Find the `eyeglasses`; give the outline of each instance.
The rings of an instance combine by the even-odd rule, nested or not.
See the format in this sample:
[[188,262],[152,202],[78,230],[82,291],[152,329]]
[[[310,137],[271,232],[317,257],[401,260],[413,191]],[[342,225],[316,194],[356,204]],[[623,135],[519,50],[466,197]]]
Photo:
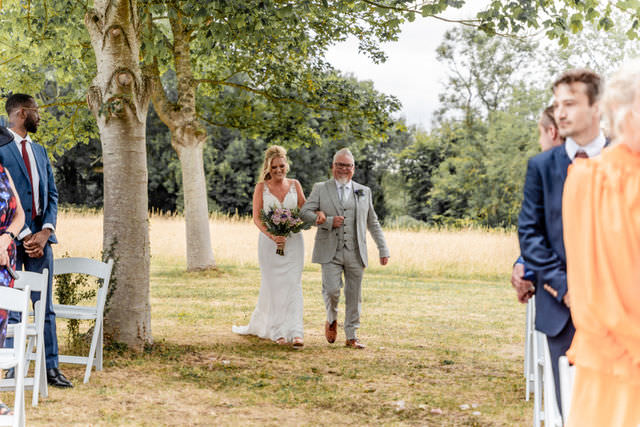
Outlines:
[[278,169],[286,169],[286,165],[273,165],[275,166],[271,166],[272,171],[273,170]]
[[33,112],[34,112],[39,115],[39,107],[19,107],[24,111],[26,111],[26,113]]
[[352,163],[347,163],[335,162],[334,165],[335,167],[345,169],[350,169],[354,167],[354,164]]

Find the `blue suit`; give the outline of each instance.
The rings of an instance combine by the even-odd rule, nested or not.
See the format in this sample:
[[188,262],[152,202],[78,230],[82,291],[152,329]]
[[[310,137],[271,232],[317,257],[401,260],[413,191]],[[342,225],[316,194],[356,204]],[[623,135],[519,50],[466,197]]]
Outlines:
[[[562,212],[562,195],[568,167],[571,162],[563,145],[537,155],[529,159],[525,180],[523,201],[518,223],[518,231],[521,253],[526,265],[535,272],[535,285],[536,307],[535,326],[537,330],[543,332],[547,337],[556,387],[557,398],[560,403],[558,367],[558,358],[566,353],[571,344],[575,330],[572,322],[569,308],[563,303],[563,298],[567,292],[566,259],[563,237]],[[546,283],[558,292],[556,297],[543,288]]]
[[[566,270],[566,258],[563,237],[562,214],[562,195],[568,167],[571,163],[563,145],[530,158],[528,164],[524,188],[524,196],[518,222],[518,232],[522,256],[527,266],[536,273],[536,329],[551,337],[558,335],[570,318],[570,312],[562,300],[567,291]],[[546,283],[558,292],[556,298],[542,288]]]
[[[28,173],[21,153],[14,142],[14,136],[5,128],[0,126],[0,164],[9,170],[25,213],[25,230],[28,226],[32,234],[41,231],[43,224],[51,224],[55,229],[57,217],[58,194],[54,179],[52,167],[48,158],[46,150],[43,146],[33,143],[31,145],[39,177],[39,210],[41,214],[32,219],[32,189]],[[49,273],[44,331],[45,351],[47,369],[58,368],[58,348],[55,317],[52,296],[53,256],[51,244],[58,242],[53,231],[44,249],[44,255],[39,258],[31,258],[26,255],[23,245],[18,241],[16,266],[18,270],[41,272],[46,267]],[[11,312],[9,323],[14,323],[19,321],[18,313]],[[34,292],[31,297],[34,302],[40,299],[39,293]],[[7,340],[7,345],[12,347],[12,341]]]
[[526,265],[522,256],[519,256],[517,260],[514,262],[514,266],[516,264],[522,264],[524,267],[524,274],[522,278],[525,280],[531,281],[531,282],[535,283],[535,274],[533,270],[529,269]]

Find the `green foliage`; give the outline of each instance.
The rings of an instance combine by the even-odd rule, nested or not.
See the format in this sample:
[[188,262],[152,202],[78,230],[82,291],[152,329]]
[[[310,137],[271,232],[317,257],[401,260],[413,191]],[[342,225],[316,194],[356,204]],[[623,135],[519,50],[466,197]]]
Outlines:
[[55,180],[59,195],[58,201],[60,205],[94,208],[102,208],[103,200],[103,178],[100,141],[93,139],[89,143],[75,145],[62,153],[54,155],[53,161]]
[[[605,76],[617,70],[623,62],[636,57],[640,54],[640,42],[635,36],[630,37],[624,25],[616,25],[606,30],[606,34],[603,34],[603,29],[598,27],[597,23],[585,23],[581,32],[568,35],[568,44],[566,49],[551,45],[546,47],[541,53],[543,62],[547,65],[549,75],[555,76],[567,69],[579,67],[589,68]],[[623,12],[614,10],[610,13],[613,20],[623,22],[627,17]]]
[[[82,302],[95,298],[96,294],[96,289],[89,281],[86,275],[68,274],[55,275],[55,295],[59,304],[70,305],[77,305]],[[67,335],[66,340],[67,346],[71,351],[84,347],[83,336],[79,331],[79,319],[67,319]],[[65,257],[69,256],[65,253]]]
[[[111,304],[112,298],[118,286],[117,275],[116,273],[119,265],[119,257],[117,253],[117,239],[114,239],[108,248],[102,251],[101,257],[103,262],[107,262],[109,259],[113,260],[113,264],[109,281],[109,288],[106,297],[103,315],[106,318],[111,308]],[[111,337],[105,334],[105,341],[109,342],[112,341]],[[101,282],[100,286],[102,286]]]
[[[329,176],[333,153],[342,147],[350,147],[354,152],[357,165],[354,179],[372,188],[375,208],[382,219],[386,216],[386,193],[382,187],[382,181],[399,167],[393,153],[409,144],[410,134],[399,121],[388,129],[388,138],[382,141],[365,141],[354,138],[334,140],[322,137],[319,143],[306,146],[294,142],[282,141],[287,148],[291,169],[288,176],[299,180],[305,193],[309,194],[314,183],[326,180]],[[243,131],[207,125],[208,142],[205,146],[203,154],[209,211],[230,214],[250,215],[252,210],[252,196],[267,144],[263,138],[250,138]],[[148,187],[149,209],[163,212],[181,212],[184,206],[181,185],[181,168],[177,154],[171,147],[171,135],[151,107],[147,121],[147,158],[149,182]],[[99,141],[93,140],[88,144],[75,146],[56,158],[54,164],[55,175],[61,204],[98,208],[102,206],[102,167]]]
[[463,118],[470,127],[472,122],[480,118],[487,118],[490,113],[499,109],[504,109],[513,95],[517,82],[521,77],[521,70],[539,67],[535,62],[537,44],[531,41],[488,36],[468,28],[456,28],[445,33],[443,42],[437,48],[437,59],[449,69],[449,78],[448,83],[440,96],[441,108],[436,114],[436,120],[441,120],[448,117]]
[[83,17],[86,6],[81,3],[67,0],[51,2],[32,2],[26,3],[15,0],[2,2],[1,18],[4,31],[0,35],[0,72],[3,76],[2,97],[6,97],[9,92],[21,92],[34,95],[41,107],[41,123],[36,139],[48,146],[50,155],[58,154],[78,143],[86,143],[97,136],[96,124],[88,111],[85,100],[88,86],[96,72],[95,61],[84,26]]
[[[629,41],[637,39],[640,15],[636,0],[618,0],[614,2],[530,0],[515,2],[491,1],[475,20],[464,21],[471,30],[449,32],[439,50],[440,59],[453,71],[447,89],[441,95],[441,106],[430,134],[416,133],[415,140],[390,117],[400,106],[395,98],[376,92],[371,84],[341,75],[322,59],[328,47],[348,37],[357,37],[361,50],[377,63],[386,60],[380,44],[396,40],[403,21],[439,15],[450,8],[462,8],[466,1],[438,0],[422,3],[407,0],[355,1],[297,0],[235,0],[202,2],[193,0],[139,0],[137,12],[140,18],[141,62],[148,76],[156,65],[167,95],[178,111],[186,87],[195,90],[197,116],[206,126],[209,137],[204,153],[210,210],[248,213],[261,153],[267,145],[277,143],[288,146],[292,163],[291,176],[298,178],[308,192],[312,183],[326,178],[333,151],[346,145],[353,149],[358,166],[355,179],[372,187],[378,213],[386,215],[383,182],[401,169],[410,193],[409,213],[422,220],[439,223],[478,221],[486,225],[513,225],[523,158],[535,151],[534,126],[537,111],[543,107],[548,76],[572,64],[586,64],[602,72],[638,50]],[[19,91],[35,94],[43,108],[39,141],[46,144],[55,158],[62,203],[100,206],[101,161],[95,123],[85,106],[86,91],[96,73],[95,59],[82,20],[90,4],[68,0],[52,2],[23,2],[11,0],[2,3],[1,70],[6,82],[1,94]],[[153,112],[147,121],[150,206],[165,211],[181,210],[180,166],[167,131]],[[550,53],[540,61],[540,50],[526,39],[489,37],[496,34],[519,35],[541,30],[570,49],[546,49]],[[536,82],[523,84],[519,69],[540,76]],[[178,78],[181,64],[186,64],[193,75],[188,80]],[[600,37],[604,30],[616,37]],[[104,108],[118,107],[108,102]]]
[[161,121],[154,109],[150,106],[147,118],[147,126],[146,130],[147,140],[148,196],[149,209],[165,212],[172,212],[182,208],[182,201],[181,170],[177,153],[171,147],[171,135],[168,129]]
[[505,39],[489,39],[470,30],[456,30],[448,33],[439,49],[440,60],[448,64],[452,72],[448,87],[441,98],[442,106],[434,122],[434,129],[428,134],[417,132],[415,142],[400,153],[401,171],[406,180],[410,197],[408,212],[413,217],[430,224],[462,226],[473,224],[490,227],[510,227],[516,224],[520,203],[527,158],[537,151],[535,140],[537,117],[544,104],[544,91],[522,81],[517,70],[533,66],[535,46],[524,42]]
[[212,128],[210,134],[212,141],[205,146],[204,158],[210,209],[226,213],[251,214],[252,208],[252,197],[262,159],[263,152],[266,146],[263,140],[242,138],[240,132],[221,128]]
[[310,228],[311,224],[304,222],[300,216],[300,212],[298,208],[289,210],[288,208],[278,208],[277,206],[273,206],[266,209],[260,209],[260,220],[265,226],[268,232],[276,236],[288,236],[293,233],[297,233]]
[[[398,107],[394,98],[372,97],[353,91],[353,86],[332,77],[333,71],[322,57],[330,45],[349,36],[358,38],[361,50],[377,62],[386,60],[379,44],[396,40],[402,23],[419,15],[426,17],[436,16],[449,8],[463,8],[465,1],[438,0],[417,6],[410,0],[382,1],[378,2],[309,0],[288,1],[252,0],[209,1],[177,0],[154,1],[140,0],[138,4],[142,60],[143,64],[150,65],[157,61],[160,74],[175,68],[176,28],[173,24],[179,20],[189,38],[189,52],[198,101],[198,114],[205,120],[230,127],[262,129],[267,140],[292,140],[304,144],[317,143],[320,137],[308,119],[309,113],[328,112],[332,119],[325,121],[324,135],[340,138],[345,131],[361,136],[383,137],[385,128],[390,126],[387,115]],[[88,4],[69,1],[23,3],[16,0],[3,2],[2,17],[4,30],[0,40],[0,51],[5,59],[0,65],[5,81],[12,83],[4,91],[20,91],[39,94],[41,103],[46,106],[41,136],[57,152],[96,136],[96,128],[84,102],[87,88],[95,74],[96,64],[83,22]],[[606,32],[616,28],[628,38],[637,39],[639,11],[634,0],[621,0],[604,4],[591,0],[578,2],[567,0],[559,2],[528,0],[516,2],[493,1],[473,20],[464,22],[491,35],[498,33],[514,34],[543,28],[548,37],[567,45],[571,33],[581,32],[589,23]]]

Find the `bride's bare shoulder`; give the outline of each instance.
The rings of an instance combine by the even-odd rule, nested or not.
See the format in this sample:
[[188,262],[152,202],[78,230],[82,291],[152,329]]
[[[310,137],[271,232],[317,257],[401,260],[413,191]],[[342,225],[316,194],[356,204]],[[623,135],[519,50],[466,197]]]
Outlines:
[[263,181],[261,181],[257,183],[254,189],[254,193],[262,193],[265,189],[269,187],[266,187],[266,183]]

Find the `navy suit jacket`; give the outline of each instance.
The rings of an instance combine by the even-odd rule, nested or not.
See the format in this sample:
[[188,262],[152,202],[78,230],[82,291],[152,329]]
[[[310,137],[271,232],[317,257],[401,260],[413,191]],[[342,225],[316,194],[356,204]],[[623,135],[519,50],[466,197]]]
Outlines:
[[[58,194],[54,179],[52,168],[45,147],[35,143],[31,144],[39,176],[39,199],[42,212],[42,219],[41,224],[35,224],[31,217],[32,203],[32,189],[28,173],[21,154],[13,140],[13,135],[5,127],[0,127],[0,164],[9,170],[25,213],[25,228],[29,227],[32,233],[40,231],[42,224],[51,224],[56,227],[58,203]],[[57,243],[55,234],[51,233],[49,243]]]
[[[527,266],[535,272],[536,280],[536,315],[535,319],[536,329],[551,337],[558,336],[570,319],[570,312],[562,300],[567,291],[566,268],[566,258],[563,237],[562,212],[562,195],[568,167],[572,163],[563,145],[537,155],[529,159],[527,168],[522,206],[518,221],[518,233],[521,253]],[[542,287],[547,284],[557,291],[557,298],[553,296]]]

